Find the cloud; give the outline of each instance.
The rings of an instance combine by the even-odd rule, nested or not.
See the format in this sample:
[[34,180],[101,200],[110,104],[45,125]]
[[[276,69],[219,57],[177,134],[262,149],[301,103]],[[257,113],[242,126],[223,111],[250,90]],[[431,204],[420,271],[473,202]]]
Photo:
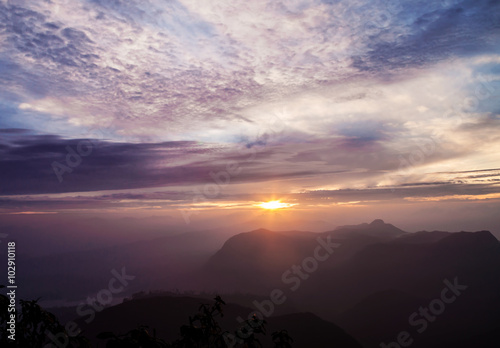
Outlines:
[[[424,5],[418,2],[412,2],[404,4],[399,13],[387,12],[389,18],[396,17],[399,25],[388,24],[380,28],[370,45],[370,49],[363,55],[355,58],[355,66],[361,69],[386,74],[394,70],[405,69],[433,64],[447,58],[468,56],[487,53],[498,53],[496,42],[500,33],[500,26],[498,21],[499,2],[485,0],[483,1],[440,2]],[[406,20],[406,34],[394,36],[392,40],[383,40],[386,31],[394,31],[402,25],[401,20]]]
[[7,134],[25,134],[30,132],[31,131],[27,129],[13,128],[9,128],[7,129],[0,129],[0,133]]
[[[66,140],[54,135],[34,135],[17,132],[4,133],[12,135],[4,141],[0,150],[2,154],[0,177],[3,182],[9,182],[9,185],[2,186],[1,194],[16,194],[54,192],[72,192],[170,185],[199,180],[209,174],[196,157],[209,157],[214,148],[193,142],[167,142],[151,144],[138,144],[116,143],[84,139]],[[184,161],[190,157],[192,163]],[[58,173],[62,180],[58,180]]]
[[287,166],[279,162],[270,164],[271,158],[281,158],[280,149],[261,146],[256,150],[243,145],[238,148],[190,141],[181,141],[154,143],[122,143],[93,139],[63,139],[56,135],[35,134],[25,131],[4,130],[5,137],[0,145],[1,161],[0,181],[10,183],[1,188],[0,194],[7,195],[76,192],[174,186],[213,183],[210,173],[216,173],[227,168],[228,164],[244,167],[242,173],[232,179],[232,183],[245,182],[257,182],[282,178],[298,178],[317,175],[317,171]]
[[[377,197],[394,188],[431,194],[430,186],[445,194],[457,194],[461,184],[480,185],[495,192],[494,182],[479,182],[477,178],[438,173],[497,166],[500,140],[498,135],[499,41],[498,1],[292,1],[210,2],[190,1],[78,1],[55,0],[42,2],[22,1],[12,2],[0,1],[0,56],[1,168],[2,195],[85,192],[165,187],[189,190],[189,186],[214,182],[209,173],[220,170],[233,160],[244,168],[220,197],[266,190],[262,182],[270,182],[284,192],[313,191],[325,186],[343,190],[354,189]],[[67,158],[88,140],[96,146],[75,168],[67,166]],[[60,183],[52,165],[60,162],[64,180]],[[362,199],[356,194],[346,194],[351,202]],[[250,151],[256,151],[256,158],[248,161]],[[481,180],[497,180],[494,175]],[[133,196],[131,200],[151,199]]]
[[[496,3],[474,2],[429,4],[425,3],[373,2],[286,1],[282,2],[257,1],[243,5],[236,5],[231,2],[202,3],[190,1],[146,2],[87,1],[69,4],[62,0],[34,3],[22,0],[14,5],[1,4],[2,47],[0,58],[3,67],[0,82],[4,93],[14,94],[19,103],[22,117],[34,112],[55,120],[44,122],[37,119],[36,126],[47,132],[56,132],[54,124],[63,120],[72,126],[107,128],[115,140],[154,141],[187,139],[223,129],[234,134],[217,133],[226,141],[246,127],[254,128],[261,115],[250,115],[248,111],[263,104],[292,99],[308,91],[313,91],[359,78],[359,71],[371,70],[383,74],[397,68],[419,67],[447,59],[451,55],[470,55],[472,45],[476,54],[490,52],[498,28],[494,20]],[[73,127],[68,127],[66,136],[78,137]],[[363,98],[363,94],[355,94],[350,98]]]

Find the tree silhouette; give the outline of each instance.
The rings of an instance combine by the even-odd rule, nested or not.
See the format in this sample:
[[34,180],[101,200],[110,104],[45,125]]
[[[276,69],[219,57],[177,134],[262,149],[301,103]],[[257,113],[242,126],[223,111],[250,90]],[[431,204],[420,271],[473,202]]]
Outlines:
[[[21,310],[15,312],[16,316],[15,321],[15,341],[8,338],[9,334],[7,330],[11,312],[8,311],[9,305],[9,298],[1,293],[0,296],[0,347],[41,347],[51,342],[47,334],[49,331],[53,336],[62,337],[68,342],[68,347],[83,348],[91,347],[90,342],[85,337],[78,335],[74,337],[70,337],[64,328],[53,314],[43,309],[38,303],[38,299],[29,301],[24,300],[20,300]],[[0,284],[1,289],[6,287]]]
[[136,329],[134,329],[122,335],[116,335],[110,332],[104,332],[97,335],[97,338],[104,339],[108,339],[106,344],[106,348],[136,348],[140,347],[145,348],[159,348],[172,347],[163,340],[156,337],[155,329],[152,336],[149,331],[147,326],[140,326]]
[[[98,338],[107,339],[107,343],[106,348],[127,347],[161,348],[163,347],[174,348],[259,348],[263,347],[256,335],[262,334],[266,333],[265,326],[267,321],[259,319],[255,314],[251,319],[246,320],[241,327],[236,330],[234,334],[230,334],[229,331],[223,331],[216,319],[223,316],[223,306],[225,303],[220,296],[215,296],[213,305],[205,304],[201,304],[196,315],[189,317],[189,324],[181,326],[180,330],[181,338],[169,344],[162,340],[150,335],[145,326],[142,326],[123,335],[118,335],[108,332],[104,332],[98,335]],[[277,348],[290,348],[292,340],[285,329],[272,334],[272,336]]]
[[[181,338],[171,343],[167,343],[163,339],[157,338],[155,330],[143,325],[124,334],[115,334],[111,332],[103,332],[97,335],[98,339],[106,340],[106,348],[261,348],[262,345],[257,336],[266,334],[265,326],[267,321],[259,319],[255,314],[251,319],[246,320],[233,334],[222,329],[217,320],[218,317],[223,317],[223,307],[226,303],[217,294],[213,304],[201,304],[196,315],[188,317],[189,323],[180,327]],[[10,317],[8,297],[0,294],[0,347],[21,347],[40,348],[52,342],[47,332],[65,342],[64,346],[70,348],[91,348],[90,341],[81,334],[71,337],[55,315],[43,309],[38,303],[38,299],[29,301],[20,300],[20,311],[16,312],[15,326],[16,330],[15,341],[9,340],[8,323]],[[292,340],[285,329],[281,331],[272,333],[272,338],[276,348],[291,348]],[[0,288],[6,288],[1,284]]]
[[287,330],[280,330],[282,331],[272,333],[272,337],[273,341],[275,344],[275,348],[291,348],[293,340],[289,335]]

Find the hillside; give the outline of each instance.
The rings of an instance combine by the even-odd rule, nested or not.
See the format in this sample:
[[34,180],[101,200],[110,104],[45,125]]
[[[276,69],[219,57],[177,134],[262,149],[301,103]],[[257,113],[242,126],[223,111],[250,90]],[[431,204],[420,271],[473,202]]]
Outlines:
[[[130,300],[115,306],[107,308],[96,314],[95,319],[87,324],[83,318],[79,319],[77,323],[96,347],[104,347],[103,341],[94,337],[99,333],[105,331],[111,331],[118,334],[123,333],[135,328],[139,325],[146,325],[155,330],[157,337],[170,341],[180,338],[180,326],[188,323],[188,318],[196,314],[201,303],[211,303],[213,300],[188,297],[173,297],[163,296]],[[354,339],[337,326],[321,319],[312,313],[296,313],[287,315],[265,318],[268,322],[266,335],[259,338],[265,347],[274,347],[271,340],[270,333],[280,330],[287,329],[294,340],[294,348],[307,348],[314,347],[319,348],[337,346],[348,348],[357,348],[361,347]],[[223,309],[224,316],[217,319],[225,330],[233,331],[239,326],[238,318],[245,318],[254,313],[255,309],[228,303]]]

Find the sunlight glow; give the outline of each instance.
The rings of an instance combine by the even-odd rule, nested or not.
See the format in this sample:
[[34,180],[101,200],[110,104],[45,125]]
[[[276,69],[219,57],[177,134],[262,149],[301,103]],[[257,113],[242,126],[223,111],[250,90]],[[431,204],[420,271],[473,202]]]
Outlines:
[[261,208],[274,210],[275,209],[287,208],[292,206],[296,204],[282,203],[278,200],[277,200],[275,201],[264,202],[258,205],[258,206],[262,207]]

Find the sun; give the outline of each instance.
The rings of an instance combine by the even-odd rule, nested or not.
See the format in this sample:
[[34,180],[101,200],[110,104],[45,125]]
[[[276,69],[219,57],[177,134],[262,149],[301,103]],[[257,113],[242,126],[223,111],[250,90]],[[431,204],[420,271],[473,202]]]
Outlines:
[[258,205],[259,206],[262,208],[267,209],[273,210],[278,209],[287,208],[293,206],[293,204],[285,203],[280,202],[279,200],[275,200],[275,201],[264,202]]

